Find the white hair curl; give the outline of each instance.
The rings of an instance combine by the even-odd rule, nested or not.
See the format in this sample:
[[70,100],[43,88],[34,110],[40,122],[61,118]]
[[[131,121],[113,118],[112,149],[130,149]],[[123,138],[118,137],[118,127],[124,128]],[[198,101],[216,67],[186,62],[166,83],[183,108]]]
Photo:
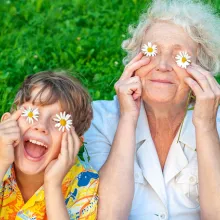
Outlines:
[[214,74],[220,71],[220,18],[210,6],[199,1],[191,0],[154,0],[152,4],[149,8],[147,12],[142,14],[140,17],[138,25],[136,27],[131,25],[129,27],[129,31],[131,38],[124,40],[122,44],[122,48],[127,52],[127,56],[123,59],[123,63],[126,64],[135,56],[139,53],[141,48],[142,40],[150,26],[155,23],[159,21],[164,21],[171,22],[180,26],[185,30],[194,41],[198,43],[199,46],[197,56],[198,64],[207,70]]

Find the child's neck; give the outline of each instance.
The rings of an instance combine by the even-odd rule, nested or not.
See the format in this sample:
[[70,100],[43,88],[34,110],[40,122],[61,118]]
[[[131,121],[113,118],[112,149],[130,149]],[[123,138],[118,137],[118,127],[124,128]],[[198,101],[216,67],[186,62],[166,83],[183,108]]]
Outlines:
[[21,192],[24,202],[26,203],[34,194],[43,184],[44,180],[44,174],[43,172],[35,175],[29,175],[25,174],[21,171],[15,167],[16,180],[19,188]]

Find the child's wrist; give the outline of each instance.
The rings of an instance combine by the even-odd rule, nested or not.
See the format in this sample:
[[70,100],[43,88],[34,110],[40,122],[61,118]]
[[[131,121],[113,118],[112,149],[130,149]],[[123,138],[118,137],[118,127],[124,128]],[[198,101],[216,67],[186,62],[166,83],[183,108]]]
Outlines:
[[62,185],[62,183],[57,183],[53,181],[45,181],[44,183],[44,187],[45,191],[51,190],[51,191],[55,189],[55,190],[60,189],[61,189]]
[[53,196],[58,193],[58,194],[61,193],[62,193],[62,186],[57,184],[55,185],[56,184],[51,184],[48,183],[44,184],[45,197],[50,198],[51,196],[55,197]]

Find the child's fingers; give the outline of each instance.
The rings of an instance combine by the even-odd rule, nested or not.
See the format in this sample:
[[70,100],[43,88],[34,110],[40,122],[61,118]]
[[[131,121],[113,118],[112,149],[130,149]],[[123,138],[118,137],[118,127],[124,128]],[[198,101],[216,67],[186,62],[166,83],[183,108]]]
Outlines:
[[8,120],[1,122],[0,130],[3,130],[14,127],[18,127],[18,122],[14,120]]
[[17,121],[21,115],[22,114],[22,110],[20,109],[19,109],[13,113],[9,119],[10,120],[16,120]]
[[72,134],[71,130],[72,132],[72,128],[70,128],[70,131],[68,133],[68,145],[69,157],[70,161],[74,160],[74,143]]
[[75,133],[75,129],[71,129],[72,136],[73,138],[74,151],[75,157],[78,153],[80,148],[80,140],[76,132]]
[[68,155],[68,145],[67,134],[65,131],[62,136],[61,147],[61,151],[60,152],[62,156],[67,157]]
[[17,127],[13,127],[5,129],[3,132],[0,132],[4,134],[16,133],[20,134],[20,129]]
[[16,146],[20,143],[20,130],[19,132],[15,131],[14,133],[13,131],[9,133],[5,133],[4,135],[7,140],[11,140],[11,144],[15,147]]

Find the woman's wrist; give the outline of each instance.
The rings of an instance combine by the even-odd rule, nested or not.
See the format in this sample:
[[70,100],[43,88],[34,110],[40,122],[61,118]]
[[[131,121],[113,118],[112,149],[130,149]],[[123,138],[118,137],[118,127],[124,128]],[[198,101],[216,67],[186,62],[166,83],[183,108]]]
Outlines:
[[135,128],[136,128],[138,119],[138,117],[131,114],[121,114],[120,117],[119,122],[122,122],[132,126]]
[[197,132],[207,133],[208,132],[213,132],[217,131],[217,129],[216,122],[209,123],[205,123],[202,122],[198,123],[194,123],[195,128]]

